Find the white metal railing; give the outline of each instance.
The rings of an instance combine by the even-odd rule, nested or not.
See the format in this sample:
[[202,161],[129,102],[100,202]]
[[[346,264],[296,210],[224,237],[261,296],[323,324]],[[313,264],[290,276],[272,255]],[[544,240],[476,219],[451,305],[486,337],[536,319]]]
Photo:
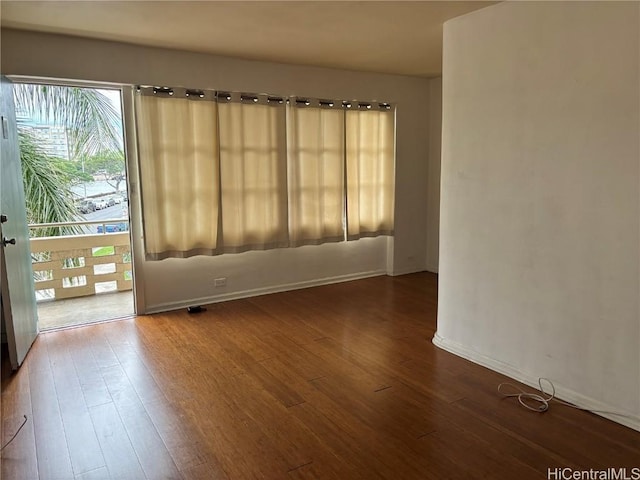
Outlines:
[[93,295],[108,291],[123,291],[132,289],[130,241],[128,232],[106,233],[107,225],[120,224],[128,225],[128,219],[109,219],[105,220],[28,225],[31,229],[73,226],[102,225],[102,233],[92,233],[46,237],[32,237],[30,241],[36,293],[37,299],[63,299]]

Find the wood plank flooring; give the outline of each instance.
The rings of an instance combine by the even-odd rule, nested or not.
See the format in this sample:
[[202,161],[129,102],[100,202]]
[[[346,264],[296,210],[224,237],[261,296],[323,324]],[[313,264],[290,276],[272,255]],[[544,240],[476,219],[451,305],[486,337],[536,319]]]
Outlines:
[[425,273],[394,277],[380,277],[211,305],[201,315],[174,312],[41,334],[21,369],[12,376],[3,360],[2,393],[2,443],[8,440],[27,414],[29,422],[2,454],[2,477],[6,480],[76,480],[355,479],[546,479],[548,468],[601,469],[609,467],[640,467],[640,433],[587,413],[557,405],[545,414],[533,414],[498,396],[495,387],[506,378],[434,347],[431,341],[436,326],[437,276]]

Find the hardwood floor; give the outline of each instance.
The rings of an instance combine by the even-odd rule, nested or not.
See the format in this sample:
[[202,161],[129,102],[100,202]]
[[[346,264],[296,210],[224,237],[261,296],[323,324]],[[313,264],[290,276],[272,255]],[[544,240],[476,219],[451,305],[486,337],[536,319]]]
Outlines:
[[436,322],[437,276],[425,273],[395,277],[381,277],[211,305],[201,315],[174,312],[41,334],[18,374],[9,375],[7,362],[3,362],[2,395],[2,442],[7,441],[27,414],[29,422],[2,454],[3,479],[45,480],[164,479],[204,480],[219,479],[546,479],[548,468],[601,469],[609,467],[640,467],[640,434],[591,414],[556,405],[546,414],[531,413],[496,395],[496,386],[506,378],[434,347],[431,342]]

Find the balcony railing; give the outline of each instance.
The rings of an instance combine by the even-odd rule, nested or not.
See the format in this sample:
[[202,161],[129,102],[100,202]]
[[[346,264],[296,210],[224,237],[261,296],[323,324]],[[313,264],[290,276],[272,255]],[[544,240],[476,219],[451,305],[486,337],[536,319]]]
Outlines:
[[[104,292],[132,290],[130,241],[129,232],[113,233],[93,233],[47,237],[34,237],[30,239],[31,244],[32,260],[37,300],[52,299],[58,300],[93,295]],[[42,228],[77,226],[88,230],[88,225],[102,225],[101,232],[108,232],[107,225],[120,225],[127,220],[108,220],[29,225],[31,229]]]

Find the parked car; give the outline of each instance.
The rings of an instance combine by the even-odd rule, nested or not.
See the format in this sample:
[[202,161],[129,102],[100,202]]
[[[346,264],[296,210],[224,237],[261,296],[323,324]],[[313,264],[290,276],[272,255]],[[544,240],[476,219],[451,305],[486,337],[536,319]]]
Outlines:
[[107,208],[108,204],[106,200],[104,199],[100,199],[95,201],[95,208],[98,210],[102,209]]
[[117,203],[114,197],[109,197],[107,200],[107,205],[109,206],[113,206]]
[[[121,232],[128,231],[128,223],[124,222],[114,224],[98,225],[97,229],[97,233],[110,233]],[[106,232],[105,231],[106,228]]]
[[119,195],[117,195],[111,198],[114,200],[115,204],[121,204],[124,200],[123,196]]
[[92,212],[96,210],[96,204],[91,200],[84,200],[79,203],[77,208],[79,212],[84,214]]

